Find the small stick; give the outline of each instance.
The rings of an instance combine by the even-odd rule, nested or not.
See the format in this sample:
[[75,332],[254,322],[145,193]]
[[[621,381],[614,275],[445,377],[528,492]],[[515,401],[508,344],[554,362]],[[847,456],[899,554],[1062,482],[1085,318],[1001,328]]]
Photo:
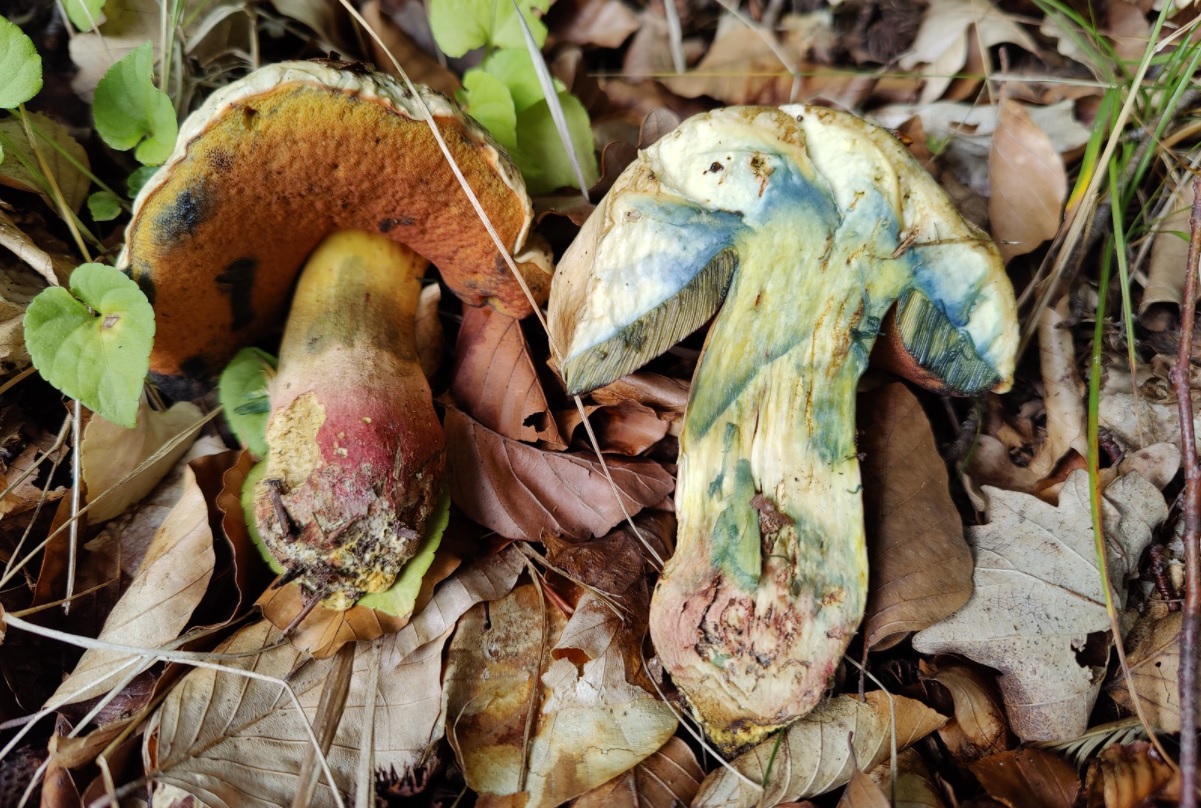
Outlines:
[[1197,808],[1197,770],[1198,754],[1196,714],[1197,706],[1198,631],[1201,616],[1201,469],[1196,450],[1190,389],[1190,371],[1197,292],[1198,259],[1201,254],[1201,176],[1192,183],[1195,196],[1190,219],[1190,238],[1181,311],[1181,332],[1176,365],[1171,373],[1179,410],[1183,460],[1185,472],[1185,490],[1183,495],[1185,568],[1185,596],[1180,647],[1181,659],[1179,685],[1181,709],[1180,765],[1182,781],[1180,805],[1184,808]]

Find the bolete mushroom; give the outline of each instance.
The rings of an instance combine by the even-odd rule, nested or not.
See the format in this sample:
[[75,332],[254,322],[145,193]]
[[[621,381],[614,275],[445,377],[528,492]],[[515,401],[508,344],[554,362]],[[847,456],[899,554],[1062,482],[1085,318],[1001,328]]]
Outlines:
[[542,248],[526,246],[533,211],[520,174],[500,145],[446,97],[420,86],[417,99],[401,82],[359,64],[319,60],[270,64],[213,93],[182,125],[174,152],[138,195],[118,265],[138,282],[155,307],[157,332],[149,370],[161,387],[176,398],[198,395],[238,348],[260,340],[283,322],[293,285],[307,256],[331,232],[354,229],[381,233],[415,251],[437,267],[447,285],[468,305],[488,304],[517,318],[531,312],[530,303],[478,217],[432,133],[424,111],[428,108],[456,162],[537,299],[544,301],[550,282],[550,262]]
[[862,616],[866,596],[867,566],[855,433],[855,392],[879,331],[897,303],[886,341],[901,372],[920,383],[966,395],[1010,385],[1018,337],[1014,296],[997,250],[986,236],[963,219],[931,178],[891,134],[850,114],[807,106],[726,108],[694,117],[647,150],[622,174],[560,262],[550,297],[549,324],[569,392],[583,392],[632,371],[717,313],[697,367],[683,427],[676,499],[679,538],[654,593],[649,627],[661,660],[712,739],[726,751],[739,750],[810,711],[821,698]]
[[213,94],[183,125],[175,152],[138,196],[120,261],[155,306],[157,331],[150,371],[171,395],[189,397],[203,390],[237,349],[263,338],[280,325],[297,286],[271,390],[267,469],[253,496],[258,531],[275,556],[328,608],[347,609],[361,594],[385,590],[414,551],[439,492],[444,438],[414,346],[414,319],[421,277],[429,261],[467,305],[488,304],[517,317],[529,313],[532,304],[471,203],[431,131],[427,110],[508,253],[518,254],[515,261],[538,305],[549,289],[550,259],[539,247],[526,248],[533,211],[519,173],[499,145],[447,98],[421,87],[416,96],[400,82],[360,65],[319,61],[267,66]]

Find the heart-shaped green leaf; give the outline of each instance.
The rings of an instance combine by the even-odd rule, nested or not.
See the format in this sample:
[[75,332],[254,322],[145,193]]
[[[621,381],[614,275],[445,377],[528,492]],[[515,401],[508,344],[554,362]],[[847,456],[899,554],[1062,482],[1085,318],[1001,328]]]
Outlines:
[[38,294],[28,307],[24,323],[26,344],[35,366],[46,380],[60,390],[111,421],[131,428],[135,427],[139,396],[148,368],[155,327],[153,309],[137,284],[115,268],[101,264],[82,264],[70,276],[70,291],[61,287],[51,287]]
[[218,386],[218,395],[226,417],[233,431],[254,455],[261,458],[267,455],[266,427],[270,412],[268,383],[277,365],[277,359],[258,348],[243,348],[237,353],[221,374]]
[[0,75],[5,77],[0,84],[0,109],[13,109],[34,97],[42,88],[42,67],[41,60],[32,41],[15,23],[0,16]]
[[154,56],[150,43],[145,43],[111,66],[97,86],[93,101],[93,113],[97,131],[105,142],[114,149],[127,150],[136,147],[135,156],[142,164],[155,165],[163,163],[173,150],[178,131],[176,115],[168,96],[153,85]]

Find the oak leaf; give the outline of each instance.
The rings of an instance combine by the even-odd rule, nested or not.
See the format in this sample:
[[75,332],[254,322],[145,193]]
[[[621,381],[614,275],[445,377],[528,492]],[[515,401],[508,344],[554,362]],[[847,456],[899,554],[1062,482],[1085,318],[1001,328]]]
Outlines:
[[[1078,659],[1092,633],[1102,637],[1110,629],[1091,527],[1088,474],[1077,470],[1064,483],[1058,509],[1029,495],[985,487],[989,501],[989,524],[969,530],[968,540],[975,550],[974,592],[968,603],[951,617],[913,636],[913,645],[921,654],[956,652],[1001,671],[1000,684],[1013,731],[1024,740],[1062,740],[1082,735],[1100,687],[1105,665]],[[1138,474],[1128,474],[1115,480],[1104,492],[1103,514],[1109,563],[1108,580],[1119,592],[1151,538],[1151,530],[1168,516],[1162,493]]]

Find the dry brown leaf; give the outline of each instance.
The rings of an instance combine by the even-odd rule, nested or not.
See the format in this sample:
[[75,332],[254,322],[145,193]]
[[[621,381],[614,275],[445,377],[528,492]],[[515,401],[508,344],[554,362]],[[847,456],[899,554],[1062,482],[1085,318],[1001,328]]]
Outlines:
[[413,82],[423,84],[452,97],[461,88],[461,82],[455,74],[419,48],[407,34],[388,17],[381,12],[381,4],[376,0],[372,0],[362,6],[361,13],[370,28],[379,35],[383,42],[383,48],[373,38],[369,38],[374,62],[381,71],[394,75],[398,75],[391,58],[396,60]]
[[576,798],[571,804],[573,808],[672,808],[690,803],[698,790],[704,774],[693,752],[686,742],[674,735],[655,753],[627,772]]
[[[989,524],[969,530],[969,542],[975,549],[974,591],[971,600],[953,616],[913,636],[913,647],[922,653],[956,652],[1002,671],[1000,685],[1013,731],[1024,740],[1064,740],[1082,735],[1100,686],[1103,671],[1076,657],[1093,633],[1103,636],[1110,629],[1091,531],[1088,474],[1078,470],[1064,483],[1058,509],[1028,495],[988,488]],[[1126,576],[1134,570],[1155,526],[1168,516],[1162,493],[1138,474],[1121,476],[1104,491],[1103,516],[1108,547],[1109,579],[1118,591],[1123,591]]]
[[[56,285],[64,285],[78,262],[72,257],[64,254],[52,253],[42,248],[30,235],[26,233],[0,207],[0,246],[11,252],[22,262],[38,273],[47,284]],[[29,285],[26,280],[18,286],[24,287]]]
[[[28,112],[27,116],[37,140],[37,146],[65,201],[71,210],[78,212],[86,198],[91,181],[84,171],[91,167],[87,152],[72,136],[65,126],[39,112]],[[42,175],[41,164],[31,145],[20,117],[13,116],[0,120],[0,132],[7,141],[3,161],[0,165],[0,184],[20,190],[37,193],[53,211],[58,209],[51,189],[38,179]],[[36,167],[36,174],[26,169],[25,164]]]
[[[572,579],[612,596],[620,596],[642,580],[653,564],[649,558],[649,552],[640,540],[632,535],[628,525],[622,525],[604,536],[586,540],[575,540],[551,534],[545,537],[550,562],[553,567]],[[647,510],[633,520],[643,538],[661,558],[670,557],[676,522],[674,515],[668,512]]]
[[877,783],[864,772],[857,772],[847,785],[839,801],[837,808],[890,808],[890,801]]
[[[1127,637],[1127,658],[1130,676],[1148,722],[1164,732],[1175,733],[1181,730],[1181,712],[1179,680],[1182,613],[1176,612],[1161,618],[1148,617],[1140,619]],[[1113,684],[1112,697],[1127,710],[1134,712],[1134,707],[1125,676],[1118,675]]]
[[[623,400],[607,405],[586,405],[584,409],[602,452],[635,456],[649,449],[667,435],[673,425],[671,416],[663,417],[650,407],[633,400]],[[556,411],[556,421],[562,434],[569,436],[569,440],[588,441],[587,433],[579,428],[583,420],[578,408]]]
[[527,808],[549,808],[586,792],[631,769],[662,747],[675,731],[677,720],[666,704],[627,680],[626,652],[630,637],[619,630],[620,619],[597,620],[599,612],[609,608],[586,596],[569,622],[540,597],[536,584],[524,584],[499,601],[474,607],[460,622],[449,652],[445,681],[447,735],[469,786],[479,794],[483,803],[520,803]]
[[641,371],[626,376],[610,384],[594,390],[588,395],[599,405],[616,404],[626,400],[636,401],[676,420],[682,419],[688,401],[690,386],[686,381],[646,371]]
[[891,804],[893,808],[946,808],[938,786],[921,756],[914,747],[899,752],[896,759],[895,776],[892,765],[887,761],[875,767],[867,775],[879,788],[883,794],[891,794],[895,778],[895,798]]
[[499,599],[510,591],[525,566],[522,554],[514,546],[506,546],[496,554],[478,559],[459,569],[435,590],[430,600],[395,637],[388,651],[401,658],[434,639],[455,625],[459,618],[478,602]]
[[869,649],[879,651],[893,646],[909,632],[921,630],[946,617],[965,604],[971,593],[972,557],[963,535],[962,520],[950,496],[948,475],[928,421],[916,397],[902,384],[891,384],[861,396],[859,426],[865,521],[869,552],[869,591],[863,630]]
[[[194,610],[205,594],[214,571],[215,557],[207,503],[190,467],[184,472],[183,493],[159,528],[133,580],[109,615],[99,637],[103,641],[146,648],[158,648],[177,638],[187,625]],[[108,691],[123,677],[154,664],[152,660],[114,651],[88,649],[69,678],[63,682],[47,702],[49,708],[93,698]]]
[[[835,40],[829,13],[815,13],[806,15],[788,14],[779,19],[776,31],[769,31],[726,12],[720,19],[714,40],[698,64],[682,76],[660,78],[660,82],[679,95],[689,98],[709,96],[728,104],[777,104],[793,102],[793,72],[801,68],[814,48],[828,48]],[[805,96],[812,96],[817,89],[811,77],[804,85]],[[772,49],[771,44],[792,63],[785,65]]]
[[444,336],[442,324],[438,311],[441,300],[441,287],[435,283],[423,287],[419,297],[415,318],[415,341],[416,349],[423,373],[427,379],[432,379],[439,369],[445,354]]
[[992,233],[1005,260],[1033,251],[1043,242],[1053,238],[1059,227],[1067,191],[1067,179],[1063,162],[1050,139],[1031,118],[1020,103],[1004,98],[1000,104],[998,120],[989,160],[990,193],[989,210]]
[[930,671],[926,663],[922,662],[924,677],[941,685],[948,691],[953,705],[953,717],[937,732],[951,755],[960,761],[967,762],[1005,751],[1009,745],[1008,725],[1000,697],[991,679],[975,668],[960,664],[953,664]]
[[[1166,207],[1164,217],[1155,224],[1147,281],[1139,306],[1139,315],[1144,324],[1162,331],[1170,322],[1159,316],[1156,310],[1166,305],[1172,315],[1178,310],[1183,298],[1184,273],[1180,269],[1187,262],[1189,221],[1194,200],[1192,173],[1185,173],[1171,178],[1175,184]],[[1159,325],[1153,326],[1148,319]]]
[[1180,798],[1180,775],[1161,759],[1146,740],[1123,746],[1111,746],[1102,751],[1090,767],[1086,781],[1087,808],[1136,808],[1155,803],[1154,798],[1160,797],[1175,803]]
[[617,48],[640,27],[640,18],[628,5],[618,0],[579,0],[570,3],[560,2],[555,6],[556,15],[562,14],[565,6],[570,8],[565,19],[561,19],[555,30],[556,39],[565,43],[606,48]]
[[[731,764],[743,778],[722,767],[710,772],[693,804],[694,808],[747,808],[816,796],[849,782],[856,772],[870,769],[889,758],[891,737],[890,705],[895,711],[897,749],[903,749],[943,725],[945,717],[915,700],[899,696],[888,697],[882,690],[867,693],[866,702],[847,695],[833,697],[820,704],[815,710],[786,729],[780,738],[771,738],[736,758]],[[766,785],[762,789],[749,785],[747,781]]]
[[919,102],[924,105],[937,100],[969,61],[969,50],[988,49],[1003,43],[1013,43],[1032,53],[1038,54],[1037,44],[1013,19],[986,0],[930,0],[921,26],[910,50],[898,59],[899,68],[908,71],[922,64],[921,73],[927,77]]
[[24,332],[24,316],[28,304],[45,286],[44,280],[31,268],[22,264],[7,261],[7,256],[0,256],[0,374],[7,374],[22,370],[30,365],[31,360],[25,345]]
[[605,534],[625,518],[662,501],[675,487],[671,476],[656,462],[606,458],[606,464],[623,499],[619,503],[596,457],[586,452],[549,452],[500,436],[454,408],[447,408],[444,425],[447,445],[447,472],[453,502],[471,518],[507,538],[536,540],[546,531],[581,539]]
[[[188,451],[192,442],[191,437],[201,426],[202,413],[197,406],[189,402],[178,402],[165,411],[152,411],[144,399],[139,405],[136,428],[130,429],[114,424],[98,414],[93,415],[84,430],[81,451],[82,474],[87,487],[87,502],[92,505],[87,514],[90,522],[96,524],[114,518],[149,494]],[[162,455],[137,476],[118,486],[120,480],[181,435],[188,436],[172,449]]]
[[[145,761],[154,782],[182,790],[214,808],[235,808],[249,804],[289,804],[298,787],[298,773],[310,744],[295,704],[277,682],[247,678],[236,671],[196,668],[172,690],[152,720],[146,735]],[[327,757],[340,791],[347,792],[352,784],[365,731],[369,730],[376,767],[400,771],[417,763],[441,735],[440,689],[441,651],[449,630],[408,654],[398,654],[392,637],[383,640],[377,691],[368,694],[369,666],[377,664],[369,643],[358,645],[348,697]],[[229,654],[244,653],[248,656],[223,662],[228,668],[250,670],[261,676],[285,679],[300,702],[304,720],[314,722],[323,684],[336,660],[312,660],[283,639],[280,632],[264,620],[242,630],[215,650]],[[328,782],[321,776],[311,806],[333,805]],[[373,726],[365,727],[367,714],[374,714]]]
[[990,795],[1010,808],[1072,808],[1081,786],[1080,779],[1073,767],[1061,757],[1043,749],[1024,748],[993,755],[971,764],[971,771]]
[[450,391],[457,405],[481,425],[505,438],[533,443],[541,441],[544,448],[562,450],[566,445],[551,414],[519,321],[496,312],[488,307],[465,307],[456,347],[456,361]]

